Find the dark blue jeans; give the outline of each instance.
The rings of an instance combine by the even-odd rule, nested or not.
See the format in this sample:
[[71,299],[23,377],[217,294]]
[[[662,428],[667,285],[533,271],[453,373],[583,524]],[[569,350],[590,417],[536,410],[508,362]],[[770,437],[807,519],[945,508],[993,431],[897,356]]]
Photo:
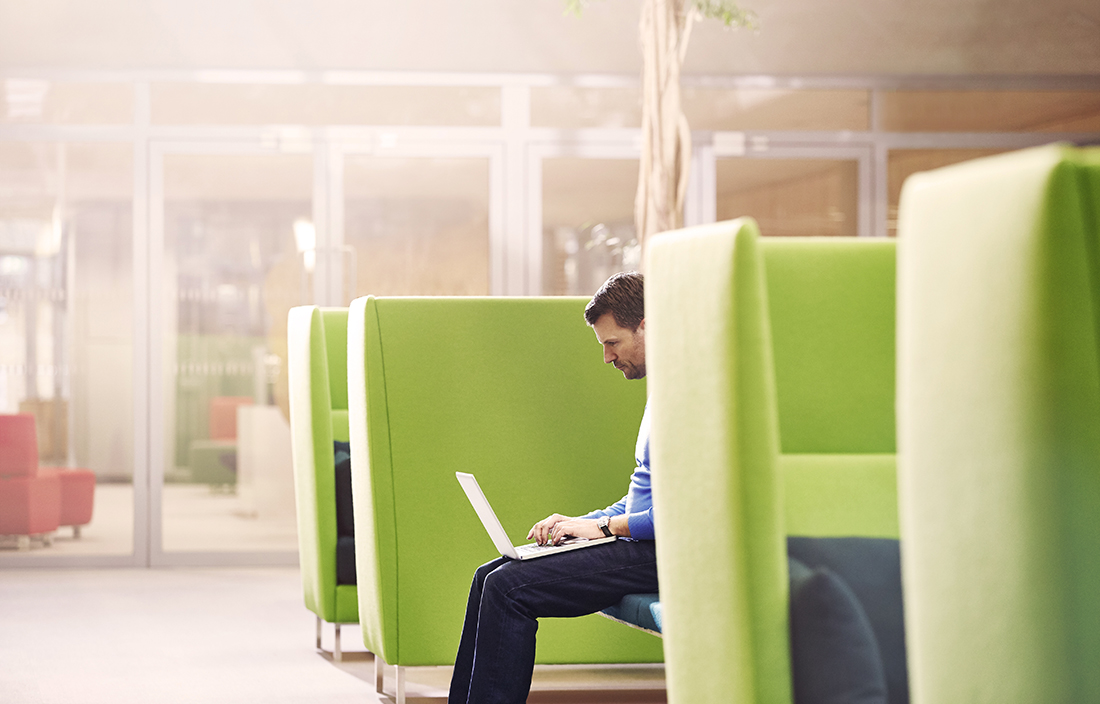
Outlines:
[[658,592],[658,584],[654,541],[618,541],[531,560],[519,561],[501,558],[481,566],[475,573],[470,592],[462,634],[450,688],[448,704],[525,704],[529,692],[535,656],[537,619],[543,617],[576,617],[596,612],[617,603],[627,594]]

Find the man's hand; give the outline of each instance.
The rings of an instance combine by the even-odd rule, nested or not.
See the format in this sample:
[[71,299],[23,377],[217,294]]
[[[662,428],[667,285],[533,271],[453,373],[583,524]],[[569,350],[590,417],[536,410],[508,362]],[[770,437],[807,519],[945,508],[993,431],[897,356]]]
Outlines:
[[569,537],[574,537],[590,539],[596,539],[606,537],[597,524],[597,519],[572,518],[557,523],[550,532],[548,542],[555,545]]
[[550,533],[555,526],[561,522],[574,520],[568,517],[558,514],[552,514],[552,515],[534,525],[527,536],[527,540],[533,540],[540,545],[548,544]]
[[528,539],[533,539],[538,544],[557,544],[569,537],[578,537],[590,539],[597,539],[605,536],[594,519],[571,518],[558,514],[554,514],[536,524],[529,533]]

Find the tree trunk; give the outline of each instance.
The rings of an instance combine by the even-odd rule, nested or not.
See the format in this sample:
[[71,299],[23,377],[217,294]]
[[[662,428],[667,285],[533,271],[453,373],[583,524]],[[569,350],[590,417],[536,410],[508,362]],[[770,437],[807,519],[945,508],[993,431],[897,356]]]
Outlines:
[[683,222],[683,207],[691,156],[691,139],[690,130],[681,108],[680,93],[680,74],[695,13],[692,0],[644,0],[640,28],[643,59],[642,145],[638,187],[635,205],[635,223],[638,240],[644,250],[651,235],[681,227]]

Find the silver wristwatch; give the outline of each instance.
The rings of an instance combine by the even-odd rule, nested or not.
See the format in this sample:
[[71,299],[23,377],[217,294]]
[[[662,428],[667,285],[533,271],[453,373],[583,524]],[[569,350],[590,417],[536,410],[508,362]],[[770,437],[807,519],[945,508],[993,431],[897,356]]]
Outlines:
[[601,530],[606,537],[614,537],[614,536],[609,527],[610,517],[606,516],[601,516],[597,521],[597,525]]

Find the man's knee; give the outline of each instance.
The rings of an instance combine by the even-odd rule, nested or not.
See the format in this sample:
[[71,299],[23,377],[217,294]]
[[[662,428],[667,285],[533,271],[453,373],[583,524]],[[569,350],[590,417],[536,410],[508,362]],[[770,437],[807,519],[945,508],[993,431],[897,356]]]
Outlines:
[[480,592],[484,587],[484,583],[488,575],[502,565],[502,560],[498,558],[482,565],[475,571],[474,580],[474,584]]
[[526,565],[520,561],[507,560],[488,571],[483,578],[483,594],[499,602],[502,599],[509,598],[518,588],[523,586],[526,582],[524,575]]

